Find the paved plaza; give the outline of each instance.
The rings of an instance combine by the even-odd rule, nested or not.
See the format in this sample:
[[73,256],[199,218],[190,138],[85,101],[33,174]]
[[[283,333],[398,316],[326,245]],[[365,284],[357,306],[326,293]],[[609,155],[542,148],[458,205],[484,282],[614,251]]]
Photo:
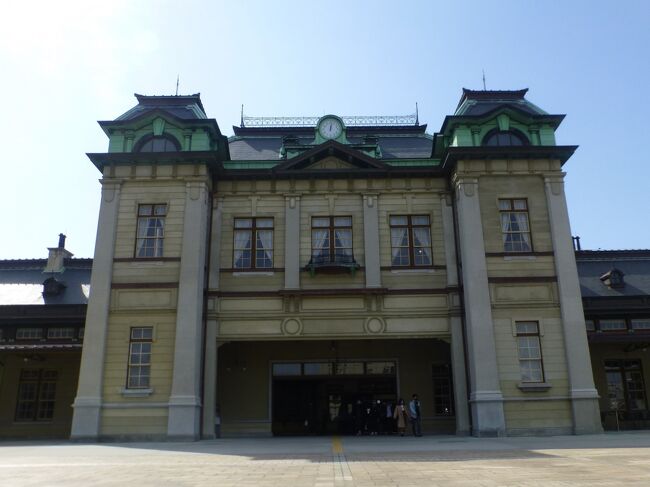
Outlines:
[[227,439],[192,443],[121,443],[83,444],[64,442],[0,442],[0,486],[139,486],[264,486],[315,487],[338,486],[470,486],[475,487],[512,486],[650,486],[650,432],[620,433],[575,437],[477,439],[448,436],[412,437],[383,437]]

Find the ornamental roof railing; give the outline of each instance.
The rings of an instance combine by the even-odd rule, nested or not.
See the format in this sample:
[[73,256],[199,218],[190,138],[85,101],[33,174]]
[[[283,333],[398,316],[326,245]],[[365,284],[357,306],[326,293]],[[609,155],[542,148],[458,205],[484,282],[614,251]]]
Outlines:
[[[316,116],[276,117],[253,117],[241,115],[241,127],[315,127],[318,121],[322,117]],[[409,115],[367,116],[344,116],[340,117],[346,126],[415,126],[419,125],[418,114],[414,113]]]

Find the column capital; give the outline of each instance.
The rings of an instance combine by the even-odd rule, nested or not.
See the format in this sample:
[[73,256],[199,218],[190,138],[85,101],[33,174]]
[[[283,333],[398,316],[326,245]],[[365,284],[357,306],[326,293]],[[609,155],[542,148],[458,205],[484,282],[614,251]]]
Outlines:
[[377,199],[379,195],[379,193],[363,193],[362,195],[365,206],[366,204],[370,209],[374,206]]
[[468,177],[460,177],[455,174],[451,182],[459,195],[463,195],[467,197],[472,197],[477,193],[478,185],[478,178]]

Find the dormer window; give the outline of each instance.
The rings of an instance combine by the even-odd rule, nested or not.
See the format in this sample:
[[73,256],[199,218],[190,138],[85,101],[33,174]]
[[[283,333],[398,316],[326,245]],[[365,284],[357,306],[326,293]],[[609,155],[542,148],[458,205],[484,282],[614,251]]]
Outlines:
[[483,140],[482,146],[518,146],[529,145],[529,141],[523,133],[514,130],[500,131],[495,129],[487,133]]
[[180,145],[176,139],[168,135],[164,135],[160,136],[152,136],[143,138],[136,146],[134,152],[177,152],[181,150]]
[[605,285],[610,288],[622,288],[625,286],[624,277],[624,273],[618,269],[614,268],[609,271],[600,277],[600,279],[603,283]]

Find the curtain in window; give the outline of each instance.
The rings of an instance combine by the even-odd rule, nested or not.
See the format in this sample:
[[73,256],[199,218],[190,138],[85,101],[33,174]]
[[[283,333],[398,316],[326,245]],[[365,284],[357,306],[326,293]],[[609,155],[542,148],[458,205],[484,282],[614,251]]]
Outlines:
[[341,256],[350,257],[352,256],[352,234],[351,230],[347,229],[335,229],[334,233],[335,241],[335,246],[337,257]]
[[157,252],[155,247],[161,247],[162,241],[157,240],[163,238],[163,219],[159,218],[140,218],[138,222],[136,245],[136,255],[139,257],[149,257],[162,255],[162,252]]
[[428,226],[427,228],[413,228],[414,252],[415,265],[430,265],[432,261],[431,256],[431,239]]
[[522,212],[501,213],[501,223],[504,240],[504,247],[506,251],[531,251],[531,246],[527,213]]
[[235,268],[246,268],[251,267],[251,231],[235,231],[234,254],[234,260],[233,264]]
[[391,228],[392,263],[392,265],[400,266],[405,265],[409,265],[409,255],[408,251],[409,243],[408,231],[407,228]]
[[313,229],[312,232],[312,257],[318,259],[329,258],[329,229]]
[[268,230],[257,231],[256,249],[256,266],[262,268],[267,268],[272,267],[273,236],[273,232]]

